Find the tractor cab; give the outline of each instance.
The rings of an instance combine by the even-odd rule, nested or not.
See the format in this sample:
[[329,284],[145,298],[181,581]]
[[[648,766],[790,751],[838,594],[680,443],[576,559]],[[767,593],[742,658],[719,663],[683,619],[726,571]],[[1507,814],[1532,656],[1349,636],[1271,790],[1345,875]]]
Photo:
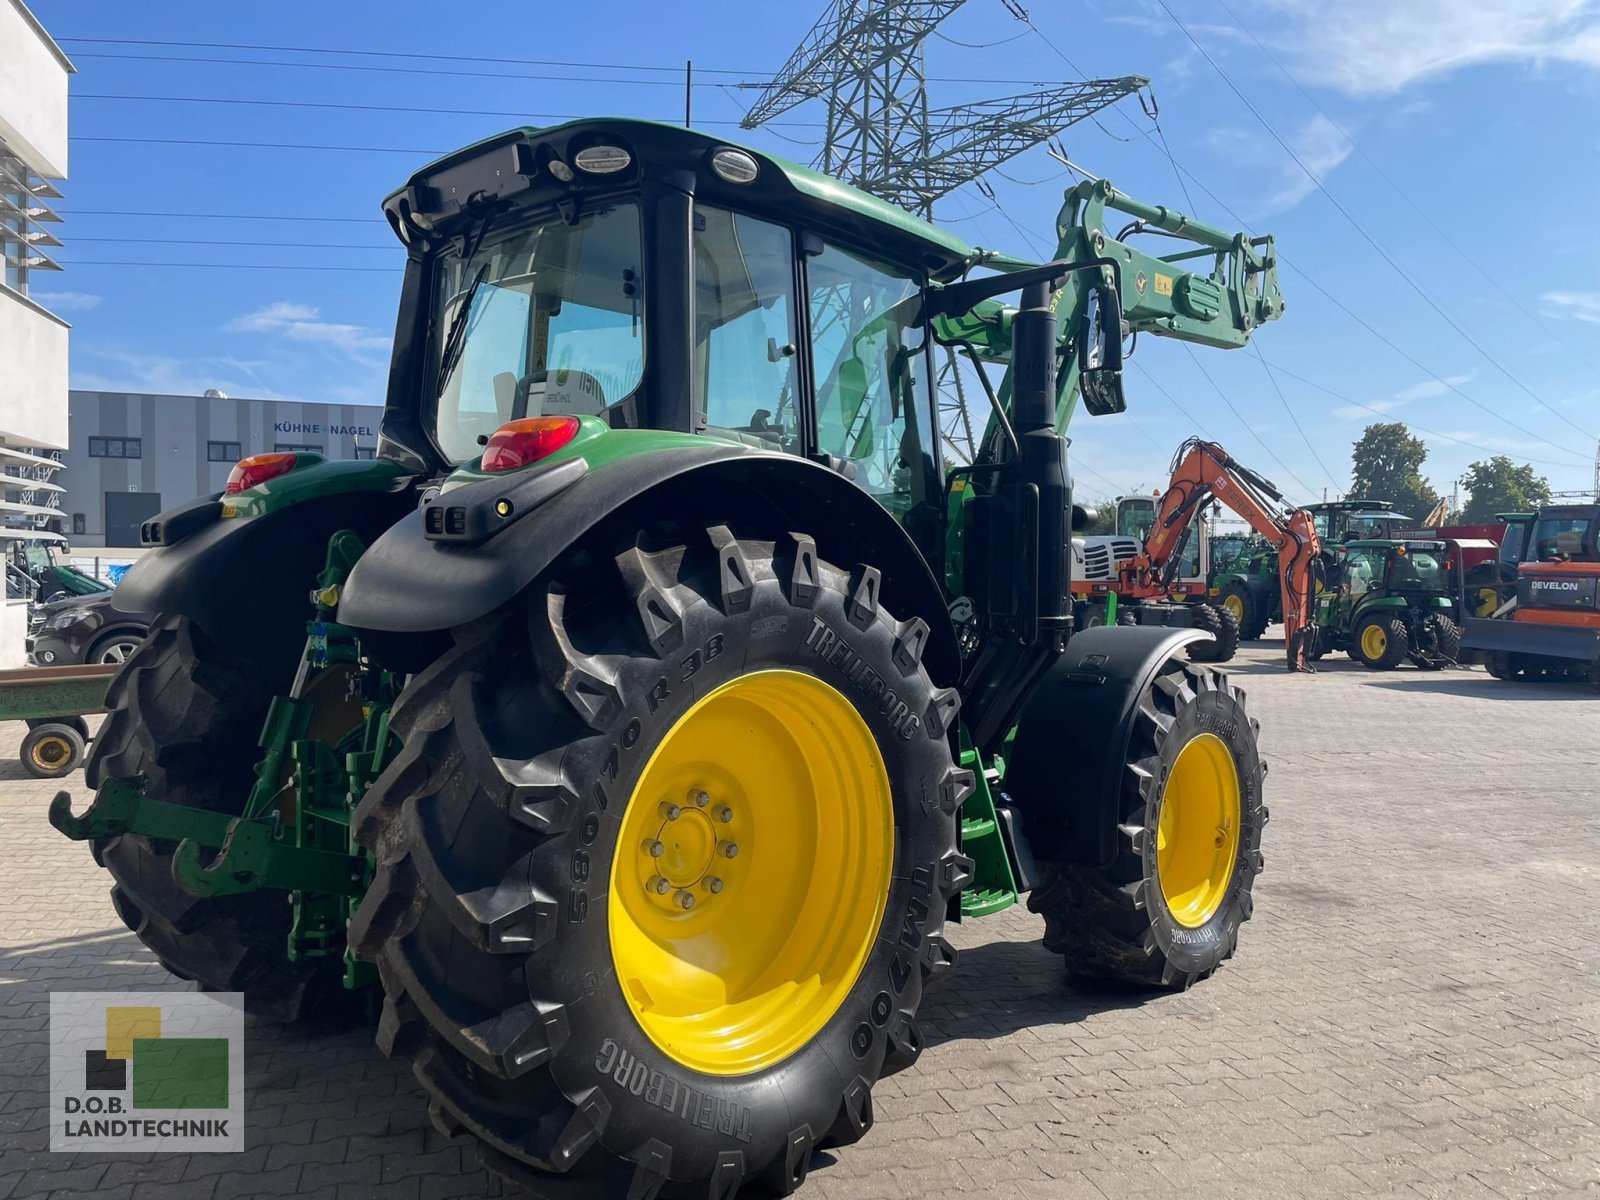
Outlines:
[[901,517],[939,503],[942,481],[924,288],[959,276],[981,256],[965,243],[881,201],[804,170],[687,130],[634,121],[590,120],[547,130],[517,130],[426,167],[385,203],[388,219],[411,251],[397,350],[410,369],[395,371],[384,430],[391,449],[439,469],[470,463],[509,422],[589,417],[615,429],[645,428],[712,437],[833,465]]
[[1356,499],[1318,503],[1306,506],[1311,513],[1318,535],[1325,547],[1366,539],[1393,539],[1410,522],[1409,518],[1392,510],[1392,505],[1388,501]]

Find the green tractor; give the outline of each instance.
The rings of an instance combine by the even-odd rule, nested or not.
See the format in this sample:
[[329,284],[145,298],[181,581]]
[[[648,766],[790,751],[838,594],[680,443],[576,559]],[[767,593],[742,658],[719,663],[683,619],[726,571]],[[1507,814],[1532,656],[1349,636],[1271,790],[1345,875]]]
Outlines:
[[[1281,310],[1271,241],[1226,232],[1091,181],[1066,192],[1055,259],[1042,265],[983,251],[843,183],[695,131],[630,120],[598,119],[502,134],[430,164],[383,204],[407,256],[386,406],[375,460],[336,462],[301,453],[249,457],[222,494],[152,518],[117,603],[165,614],[115,680],[87,772],[95,803],[79,816],[58,796],[50,820],[111,872],[116,911],[171,971],[285,1021],[380,993],[379,1047],[412,1063],[439,1129],[473,1137],[490,1166],[550,1196],[734,1195],[745,1183],[793,1192],[818,1148],[858,1141],[873,1123],[873,1085],[918,1060],[922,994],[955,967],[943,925],[1028,900],[1070,973],[1174,990],[1206,977],[1234,953],[1261,860],[1263,766],[1242,691],[1181,653],[1202,631],[1162,628],[1072,630],[1069,538],[1090,516],[1072,503],[1064,431],[1079,399],[1092,415],[1122,411],[1121,344],[1129,330],[1234,348]],[[949,468],[940,460],[935,354],[944,345],[1005,370],[978,460]],[[1163,259],[1106,234],[1112,212],[1191,244]]]
[[1461,597],[1460,550],[1453,542],[1373,539],[1347,542],[1333,551],[1333,563],[1325,570],[1324,587],[1317,596],[1318,641],[1312,657],[1321,658],[1330,650],[1342,650],[1371,670],[1389,670],[1408,659],[1422,669],[1438,669],[1458,662],[1465,612]]
[[[1263,539],[1255,538],[1230,562],[1218,559],[1207,590],[1212,602],[1231,612],[1239,624],[1241,640],[1260,640],[1268,625],[1283,620],[1277,551]],[[1392,538],[1411,519],[1393,511],[1388,501],[1355,499],[1306,505],[1325,551],[1359,538]]]

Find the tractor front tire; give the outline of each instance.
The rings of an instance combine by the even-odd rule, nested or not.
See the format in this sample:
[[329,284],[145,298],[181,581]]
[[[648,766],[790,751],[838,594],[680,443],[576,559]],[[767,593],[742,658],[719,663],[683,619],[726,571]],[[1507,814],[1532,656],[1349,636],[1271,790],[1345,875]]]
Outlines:
[[[161,616],[115,677],[106,695],[109,714],[92,745],[85,772],[89,785],[97,789],[111,779],[144,776],[148,797],[184,807],[240,813],[252,787],[260,733],[272,695],[258,664],[229,654],[186,617]],[[283,892],[267,890],[203,899],[180,889],[171,872],[175,843],[131,833],[92,843],[93,854],[113,877],[112,902],[119,916],[172,975],[198,982],[205,991],[243,991],[248,1012],[284,1022],[335,1009],[343,999],[340,956],[291,963],[286,952],[292,912]]]
[[1259,842],[1269,814],[1262,800],[1265,769],[1257,751],[1257,723],[1246,713],[1244,693],[1222,672],[1173,660],[1166,663],[1139,699],[1119,793],[1117,850],[1109,863],[1096,866],[1045,863],[1028,907],[1045,918],[1044,947],[1064,956],[1069,976],[1136,987],[1181,990],[1211,975],[1235,950],[1241,925],[1253,915],[1253,882],[1264,866]]
[[802,1184],[814,1149],[857,1141],[871,1125],[875,1081],[916,1061],[923,1043],[915,1017],[925,989],[953,969],[955,953],[941,935],[947,905],[972,874],[956,847],[956,812],[974,782],[951,758],[957,693],[934,686],[920,660],[930,629],[920,618],[898,621],[879,603],[879,571],[829,566],[808,536],[747,541],[716,525],[621,546],[592,544],[567,557],[504,609],[456,633],[456,646],[411,682],[392,714],[403,749],[358,806],[356,837],[376,855],[376,878],[350,926],[357,953],[377,963],[386,995],[379,1047],[411,1062],[439,1130],[473,1137],[488,1167],[548,1197],[731,1195],[748,1182],[787,1194]]
[[1202,603],[1190,606],[1195,628],[1212,633],[1212,642],[1193,642],[1186,648],[1190,661],[1210,663],[1230,662],[1236,655],[1240,640],[1239,627],[1234,612],[1227,608]]
[[1374,670],[1391,670],[1406,659],[1411,651],[1405,623],[1399,617],[1379,612],[1365,618],[1356,626],[1351,643],[1351,652],[1366,668]]

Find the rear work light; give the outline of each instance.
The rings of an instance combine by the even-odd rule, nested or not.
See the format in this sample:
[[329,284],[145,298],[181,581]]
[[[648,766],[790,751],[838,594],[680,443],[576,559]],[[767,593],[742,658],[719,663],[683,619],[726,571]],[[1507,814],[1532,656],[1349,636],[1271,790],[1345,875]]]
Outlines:
[[514,420],[503,425],[488,439],[481,461],[481,469],[486,472],[497,473],[514,470],[537,462],[571,442],[581,428],[578,418],[571,416],[541,416]]
[[245,458],[232,467],[223,492],[228,495],[235,495],[264,482],[288,473],[297,466],[298,454],[285,452],[256,454]]

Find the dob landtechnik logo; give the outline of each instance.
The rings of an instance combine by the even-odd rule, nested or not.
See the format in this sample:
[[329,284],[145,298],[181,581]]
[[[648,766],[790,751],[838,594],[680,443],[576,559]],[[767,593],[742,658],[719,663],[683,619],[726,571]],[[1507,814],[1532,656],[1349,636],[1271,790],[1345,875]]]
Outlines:
[[243,998],[241,994],[65,992],[50,995],[52,1150],[80,1152],[179,1151],[188,1153],[243,1150]]

